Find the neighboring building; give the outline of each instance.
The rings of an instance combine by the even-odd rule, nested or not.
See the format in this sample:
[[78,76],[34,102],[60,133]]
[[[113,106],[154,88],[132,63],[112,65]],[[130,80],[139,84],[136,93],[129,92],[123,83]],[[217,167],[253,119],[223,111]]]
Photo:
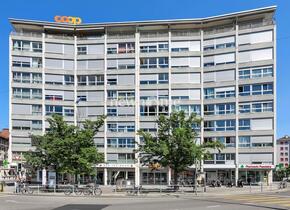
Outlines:
[[3,161],[8,158],[8,154],[9,138],[9,129],[2,129],[4,130],[0,131],[0,169],[3,165]]
[[281,164],[285,167],[288,167],[289,165],[290,143],[290,137],[287,135],[285,135],[285,136],[277,140],[277,164]]
[[[208,181],[218,178],[224,181],[241,178],[247,180],[250,176],[253,182],[272,180],[272,171],[275,165],[276,129],[276,28],[274,20],[275,6],[269,7],[205,18],[193,19],[105,23],[74,25],[60,23],[15,19],[9,19],[14,29],[10,36],[10,116],[11,142],[10,161],[15,165],[22,160],[22,153],[32,149],[30,134],[42,134],[48,126],[46,119],[53,113],[63,115],[66,121],[76,125],[85,119],[95,119],[100,115],[107,115],[104,126],[95,138],[95,143],[99,150],[105,154],[105,163],[98,165],[98,176],[102,179],[104,184],[113,184],[116,178],[134,179],[137,184],[166,184],[170,182],[172,170],[162,169],[153,172],[140,164],[133,151],[140,139],[136,134],[137,130],[142,129],[155,133],[157,127],[155,121],[160,113],[167,115],[174,110],[183,110],[188,113],[195,112],[204,119],[200,129],[200,141],[220,141],[227,147],[220,153],[212,153],[212,160],[205,161],[203,166]],[[194,167],[184,173],[184,178],[193,178]]]

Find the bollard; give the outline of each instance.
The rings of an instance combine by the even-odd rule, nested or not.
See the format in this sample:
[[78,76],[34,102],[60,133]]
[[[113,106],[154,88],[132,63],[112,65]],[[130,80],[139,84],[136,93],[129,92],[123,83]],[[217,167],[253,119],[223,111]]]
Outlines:
[[263,192],[263,183],[261,183],[261,192]]
[[250,181],[250,194],[252,192],[251,183]]
[[4,190],[4,185],[2,181],[0,184],[0,192],[3,192]]
[[39,183],[37,186],[38,190],[38,195],[40,192],[40,188]]
[[54,194],[56,194],[56,185],[54,185]]

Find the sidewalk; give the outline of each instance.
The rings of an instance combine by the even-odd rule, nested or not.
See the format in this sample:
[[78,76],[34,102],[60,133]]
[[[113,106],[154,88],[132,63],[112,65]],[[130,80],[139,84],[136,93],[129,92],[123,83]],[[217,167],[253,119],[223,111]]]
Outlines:
[[[191,196],[189,197],[196,196],[202,196],[208,197],[206,196],[212,197],[216,196],[246,194],[252,194],[272,192],[277,192],[286,191],[290,190],[290,187],[283,189],[278,189],[279,183],[274,183],[269,186],[245,186],[242,188],[238,188],[234,187],[230,188],[223,186],[214,188],[206,186],[206,192],[203,192],[203,188],[198,188],[198,192],[195,194],[192,190],[192,188],[181,187],[178,192],[162,192],[167,186],[144,186],[145,189],[156,189],[156,192],[141,193],[137,196],[144,197],[156,197],[169,196],[182,197]],[[103,192],[101,197],[133,197],[137,195],[129,195],[125,192],[115,192],[116,186],[101,186],[102,192]],[[58,192],[52,189],[51,192],[44,192],[35,188],[34,193],[29,195],[38,196],[61,196],[68,197],[63,192]],[[13,195],[17,195],[14,193],[15,189],[14,186],[4,186],[4,192],[0,192],[0,194]],[[72,194],[69,197],[78,196],[74,194]],[[23,195],[22,193],[18,195]],[[84,197],[83,195],[80,196]],[[157,190],[160,189],[160,191]],[[191,192],[188,191],[191,190]],[[23,194],[26,195],[28,194]]]

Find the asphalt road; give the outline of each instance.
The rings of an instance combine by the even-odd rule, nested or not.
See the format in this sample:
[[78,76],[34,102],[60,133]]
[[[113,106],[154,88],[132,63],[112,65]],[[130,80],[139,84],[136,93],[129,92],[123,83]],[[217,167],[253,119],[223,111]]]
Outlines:
[[109,198],[107,197],[96,198],[88,197],[67,197],[45,196],[8,195],[0,195],[0,210],[102,210],[171,210],[202,210],[206,209],[213,210],[250,210],[275,209],[279,210],[286,209],[290,209],[290,192],[285,193],[244,195],[233,195],[217,197],[175,197],[171,196],[161,197],[144,197],[146,198],[140,197]]

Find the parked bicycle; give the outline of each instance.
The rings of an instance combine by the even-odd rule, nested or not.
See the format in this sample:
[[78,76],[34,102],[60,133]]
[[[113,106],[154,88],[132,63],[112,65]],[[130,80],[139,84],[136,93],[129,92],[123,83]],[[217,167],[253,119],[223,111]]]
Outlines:
[[21,183],[19,187],[19,192],[23,194],[33,194],[33,190],[29,185],[25,183]]
[[218,180],[212,180],[211,185],[209,186],[214,187],[221,187],[221,182]]
[[64,194],[67,195],[72,195],[70,194],[75,193],[77,195],[81,195],[83,192],[83,188],[81,188],[77,185],[73,185],[75,186],[70,187],[66,189],[65,188]]
[[85,195],[100,196],[101,196],[102,192],[101,187],[100,189],[99,185],[95,185],[93,186],[88,186],[84,189],[83,194]]
[[102,190],[101,189],[98,185],[96,186],[89,185],[82,187],[81,187],[77,185],[74,186],[69,188],[67,188],[64,192],[64,194],[67,195],[71,195],[72,193],[76,193],[74,194],[79,196],[82,195],[82,194],[86,196],[90,195],[95,196],[100,196],[102,194]]
[[281,181],[279,184],[279,189],[283,189],[287,188],[287,182],[285,181]]
[[127,191],[125,192],[129,195],[138,195],[138,193],[140,193],[142,189],[142,186],[134,186],[133,188],[125,190]]

